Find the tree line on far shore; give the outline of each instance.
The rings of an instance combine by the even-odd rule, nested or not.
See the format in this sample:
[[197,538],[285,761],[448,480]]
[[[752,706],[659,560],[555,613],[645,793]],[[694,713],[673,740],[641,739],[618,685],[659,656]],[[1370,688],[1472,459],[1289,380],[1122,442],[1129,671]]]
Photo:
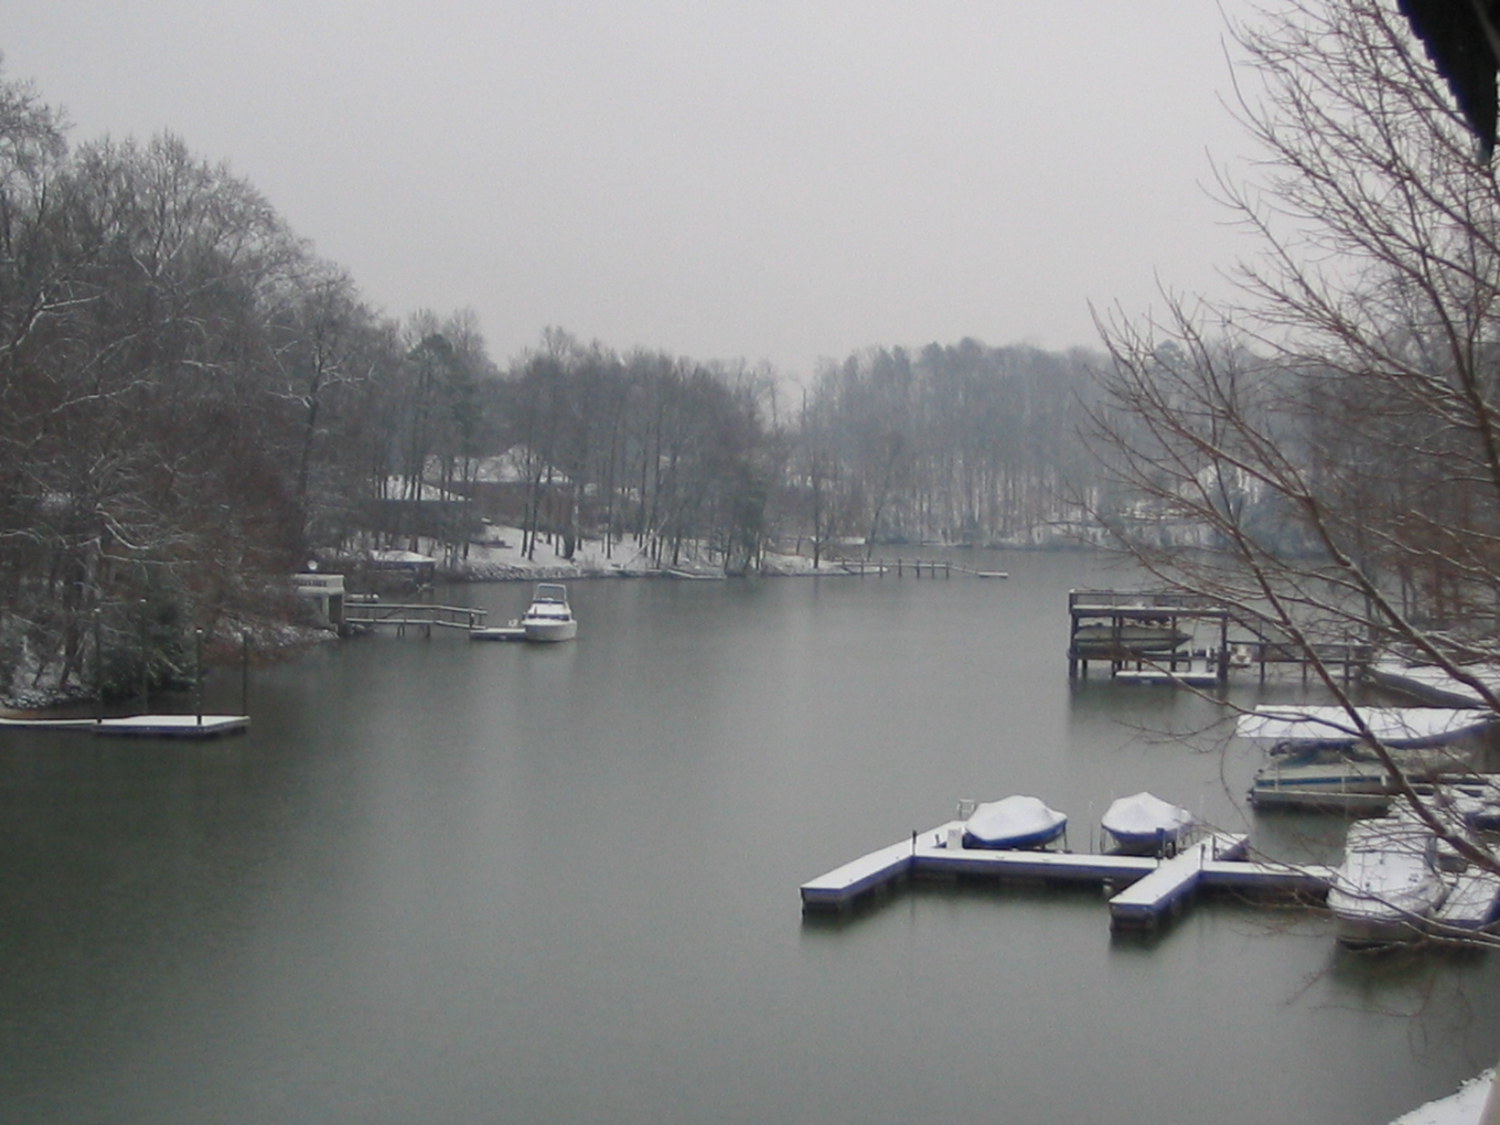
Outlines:
[[[1077,398],[1088,395],[1090,356],[975,343],[871,350],[823,367],[805,387],[743,362],[700,361],[642,349],[624,354],[549,328],[536,348],[501,367],[489,355],[473,313],[417,311],[398,321],[372,307],[344,268],[320,258],[245,177],[198,157],[174,135],[69,145],[64,117],[29,85],[0,75],[0,696],[91,681],[94,654],[141,652],[140,635],[176,636],[192,626],[229,636],[295,615],[286,577],[317,555],[418,544],[458,560],[485,515],[521,525],[528,551],[545,535],[569,555],[585,535],[661,564],[704,553],[731,572],[756,567],[768,543],[786,540],[824,559],[832,545],[914,539],[1030,541],[1069,512],[1061,484],[1079,463]],[[170,676],[180,659],[166,640],[153,647],[153,676]],[[122,654],[103,673],[112,683],[137,683],[141,672]]]

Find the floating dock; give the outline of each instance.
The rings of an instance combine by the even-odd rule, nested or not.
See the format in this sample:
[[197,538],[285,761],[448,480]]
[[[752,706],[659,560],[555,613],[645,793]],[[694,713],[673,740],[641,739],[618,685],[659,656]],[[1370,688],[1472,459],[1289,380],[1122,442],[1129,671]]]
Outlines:
[[1146,667],[1136,668],[1122,668],[1114,672],[1113,678],[1118,682],[1157,685],[1199,687],[1214,687],[1221,683],[1221,676],[1217,667],[1195,658],[1189,666],[1175,669]]
[[43,718],[0,718],[0,729],[73,730],[109,736],[169,738],[180,739],[206,739],[242,732],[248,728],[250,717],[243,715],[181,714],[158,714],[111,718],[49,719]]
[[1332,870],[1321,866],[1300,867],[1244,861],[1248,837],[1212,833],[1167,859],[1109,853],[1094,854],[1032,850],[1012,851],[962,848],[963,821],[955,820],[868,854],[801,885],[803,910],[844,910],[881,889],[920,875],[967,875],[1025,882],[1098,884],[1115,891],[1110,900],[1111,927],[1117,930],[1153,930],[1199,887],[1298,894],[1318,898],[1326,892]]
[[525,629],[519,625],[498,626],[475,628],[469,630],[469,639],[477,641],[496,641],[513,642],[526,640]]

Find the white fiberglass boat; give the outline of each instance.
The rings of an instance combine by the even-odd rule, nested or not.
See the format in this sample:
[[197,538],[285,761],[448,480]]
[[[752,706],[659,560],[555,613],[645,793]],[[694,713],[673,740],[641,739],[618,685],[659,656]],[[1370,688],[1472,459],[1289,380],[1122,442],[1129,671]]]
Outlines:
[[1115,842],[1120,851],[1133,854],[1163,853],[1174,850],[1194,826],[1194,818],[1191,812],[1144,791],[1114,801],[1101,819],[1101,827]]
[[577,635],[578,623],[571,610],[568,600],[566,587],[560,584],[541,583],[536,586],[532,601],[519,623],[526,640],[534,642],[556,642],[574,639]]
[[1395,815],[1378,819],[1355,822],[1349,829],[1343,862],[1337,870],[1328,890],[1328,904],[1338,921],[1338,937],[1342,943],[1354,946],[1384,945],[1414,938],[1422,921],[1442,904],[1448,889],[1434,866],[1435,839],[1430,829],[1413,818]]

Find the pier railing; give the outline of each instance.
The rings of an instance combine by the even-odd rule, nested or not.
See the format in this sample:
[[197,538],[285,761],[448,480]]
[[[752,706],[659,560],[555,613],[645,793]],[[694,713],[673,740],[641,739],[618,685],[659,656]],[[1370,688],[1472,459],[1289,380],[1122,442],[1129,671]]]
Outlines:
[[1124,609],[1201,610],[1223,611],[1223,606],[1206,596],[1164,591],[1076,590],[1069,591],[1069,611]]
[[487,611],[475,607],[453,606],[426,603],[406,604],[364,602],[346,606],[345,624],[366,627],[393,626],[401,633],[409,626],[417,626],[429,631],[434,627],[472,630],[483,626]]

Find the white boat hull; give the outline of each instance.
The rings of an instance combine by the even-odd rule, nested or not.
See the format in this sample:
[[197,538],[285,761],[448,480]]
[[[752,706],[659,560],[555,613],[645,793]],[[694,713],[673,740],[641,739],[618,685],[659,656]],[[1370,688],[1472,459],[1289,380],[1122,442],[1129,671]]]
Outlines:
[[522,626],[526,640],[532,642],[558,642],[576,639],[578,626],[576,621],[524,620]]
[[1420,933],[1423,921],[1441,905],[1449,889],[1433,866],[1434,839],[1427,827],[1394,816],[1372,821],[1357,822],[1350,830],[1344,859],[1329,887],[1327,903],[1338,922],[1338,938],[1344,944],[1354,946],[1384,945],[1413,939]]
[[546,643],[569,641],[577,637],[578,623],[571,611],[565,586],[554,583],[539,583],[535,590],[532,601],[523,617],[517,622],[526,641]]

